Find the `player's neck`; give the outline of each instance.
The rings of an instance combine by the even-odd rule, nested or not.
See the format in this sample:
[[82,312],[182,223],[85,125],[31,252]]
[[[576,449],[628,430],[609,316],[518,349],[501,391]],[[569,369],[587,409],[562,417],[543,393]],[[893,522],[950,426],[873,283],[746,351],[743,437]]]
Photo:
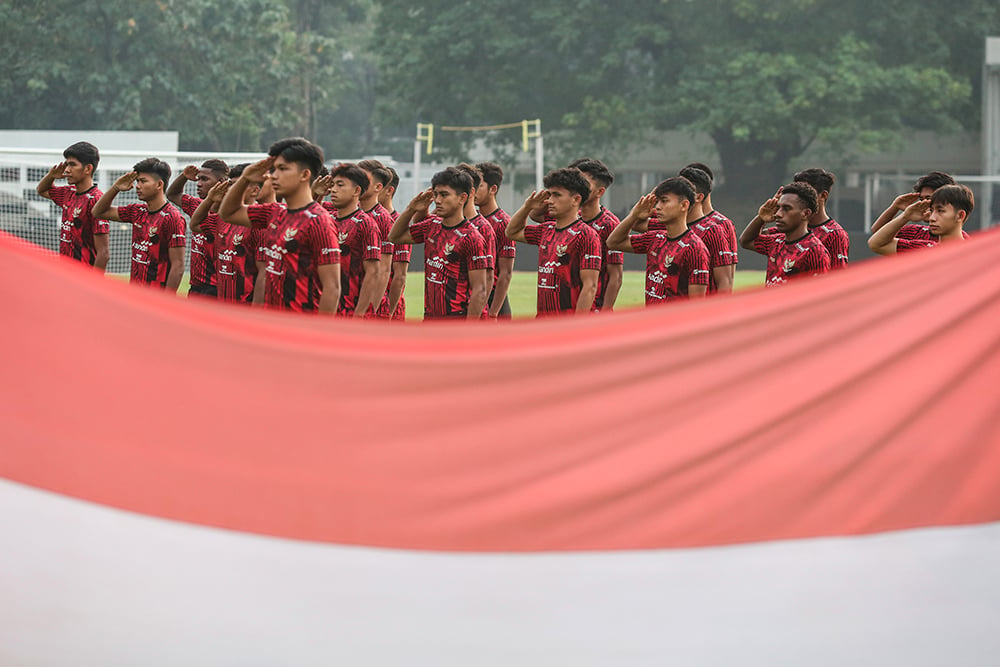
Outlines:
[[387,202],[380,202],[385,210],[390,214],[394,214],[395,210],[391,201]]
[[369,212],[376,207],[379,203],[377,195],[374,197],[365,197],[360,200],[360,205],[364,211]]
[[687,215],[686,222],[688,224],[692,223],[701,219],[706,215],[703,211],[703,204],[696,204],[690,207],[689,207]]
[[712,214],[715,210],[711,199],[711,195],[707,195],[704,199],[702,203],[702,207],[704,215],[708,215]]
[[785,237],[786,242],[794,242],[800,240],[810,233],[807,220],[805,222],[789,232],[786,232]]
[[454,227],[462,223],[466,218],[464,208],[458,210],[453,214],[447,217],[441,217],[441,224],[446,227]]
[[356,198],[346,203],[344,206],[336,206],[339,218],[343,219],[352,215],[357,211],[364,208],[364,202]]
[[474,202],[471,202],[471,197],[464,207],[463,213],[465,218],[471,219],[477,216],[478,212],[475,206]]
[[309,206],[314,200],[310,184],[306,183],[304,187],[300,187],[296,191],[285,197],[285,202],[287,209],[293,211],[303,209]]
[[79,194],[86,192],[94,186],[92,177],[87,177],[75,184],[76,192]]
[[600,215],[602,207],[601,199],[595,199],[594,201],[589,201],[582,206],[580,210],[580,216],[585,220],[592,220],[596,218]]
[[940,235],[938,236],[939,242],[964,241],[963,228],[960,224],[946,234]]
[[571,225],[580,218],[579,212],[570,212],[558,217],[554,217],[555,225],[556,229],[563,229]]
[[157,196],[146,201],[146,207],[149,212],[153,212],[161,210],[166,205],[167,201],[165,194],[161,192]]
[[678,217],[678,218],[664,222],[665,230],[669,238],[676,238],[683,235],[688,229],[688,225],[687,220],[683,217]]
[[479,210],[484,216],[491,215],[496,212],[499,208],[496,198],[491,196],[486,201],[486,202],[479,206]]
[[817,212],[810,218],[809,227],[817,227],[823,225],[830,219],[828,215],[824,204],[819,204]]

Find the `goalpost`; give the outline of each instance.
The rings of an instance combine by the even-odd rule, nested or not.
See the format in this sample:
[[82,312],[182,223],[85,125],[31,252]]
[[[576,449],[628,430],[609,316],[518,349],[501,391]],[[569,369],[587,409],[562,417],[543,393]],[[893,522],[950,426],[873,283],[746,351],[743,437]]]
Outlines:
[[526,153],[530,151],[531,142],[534,138],[535,156],[535,190],[541,190],[544,173],[544,141],[541,130],[541,119],[523,120],[519,122],[488,126],[443,126],[437,127],[431,123],[418,123],[414,145],[414,163],[413,176],[414,192],[419,192],[421,188],[421,159],[425,149],[427,155],[431,155],[433,151],[435,129],[441,132],[486,132],[520,128],[522,136],[522,150]]

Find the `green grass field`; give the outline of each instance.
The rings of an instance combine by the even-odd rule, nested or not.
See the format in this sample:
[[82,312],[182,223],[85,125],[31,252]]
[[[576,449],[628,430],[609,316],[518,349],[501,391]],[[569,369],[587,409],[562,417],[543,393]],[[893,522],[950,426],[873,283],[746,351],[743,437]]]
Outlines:
[[[536,317],[536,272],[514,272],[509,292],[512,311],[515,317]],[[644,305],[644,289],[645,273],[640,271],[630,271],[624,273],[623,284],[615,309],[640,306]],[[418,320],[422,318],[424,281],[422,272],[411,271],[408,275],[405,293],[407,304],[407,320],[414,319]],[[737,271],[735,278],[735,290],[764,286],[765,271]]]
[[[536,314],[536,272],[514,272],[509,294],[513,313],[515,317],[533,318]],[[624,274],[623,285],[615,309],[642,306],[644,302],[644,273],[639,271],[629,271]],[[424,278],[422,272],[412,271],[408,273],[405,295],[407,303],[407,320],[422,320]],[[737,271],[735,278],[735,290],[764,286],[765,271]],[[186,294],[189,288],[188,275],[184,275],[178,294]],[[128,280],[128,275],[109,274],[122,279]]]

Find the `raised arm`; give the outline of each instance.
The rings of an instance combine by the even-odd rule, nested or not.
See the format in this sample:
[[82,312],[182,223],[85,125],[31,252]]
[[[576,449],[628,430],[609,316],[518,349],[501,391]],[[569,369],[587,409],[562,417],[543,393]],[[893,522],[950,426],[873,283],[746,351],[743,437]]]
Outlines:
[[893,202],[872,224],[871,231],[873,233],[879,230],[908,208],[912,204],[920,199],[919,193],[907,193],[897,197]]
[[275,157],[268,157],[245,168],[240,177],[231,185],[223,198],[219,208],[219,215],[225,222],[246,227],[252,226],[248,213],[248,208],[244,201],[245,192],[252,183],[261,184],[266,180],[267,174],[274,162]]
[[333,179],[332,175],[327,175],[316,178],[311,187],[314,201],[321,202],[325,199],[329,192]]
[[417,215],[419,220],[427,215],[430,205],[434,197],[433,190],[429,189],[419,193],[415,196],[393,224],[389,234],[389,241],[395,244],[411,244],[415,242],[409,230],[410,221]]
[[95,204],[92,210],[92,216],[96,218],[112,221],[120,222],[122,221],[118,214],[118,207],[111,206],[112,202],[119,192],[125,192],[132,188],[135,181],[138,176],[136,172],[132,171],[125,174],[115,181],[111,188],[106,192],[102,196]]
[[646,222],[652,214],[657,201],[656,195],[651,193],[642,197],[634,206],[626,218],[619,223],[609,236],[607,240],[608,249],[626,252],[635,252],[630,240],[630,234],[636,224]]
[[177,207],[181,207],[184,189],[188,181],[196,181],[199,174],[199,168],[194,165],[188,165],[183,170],[174,180],[169,186],[165,194],[166,198]]
[[904,225],[910,222],[917,222],[923,219],[931,204],[930,200],[918,199],[912,203],[899,215],[894,218],[879,229],[869,238],[868,245],[873,252],[882,255],[891,255],[897,252],[897,242],[896,235]]
[[507,237],[519,242],[528,243],[524,233],[528,218],[534,211],[539,210],[545,205],[549,197],[548,191],[535,191],[531,193],[522,206],[511,218],[508,224],[505,232]]
[[217,212],[222,199],[231,184],[229,180],[217,182],[210,190],[206,197],[191,215],[189,226],[193,233],[201,233],[201,226],[211,212]]
[[773,197],[769,199],[759,208],[758,215],[749,222],[741,234],[739,241],[741,247],[748,250],[755,250],[755,242],[759,236],[764,225],[772,223],[778,208],[778,202],[782,192],[780,187]]
[[63,178],[67,163],[64,161],[53,166],[45,176],[41,180],[36,187],[36,191],[42,198],[51,199],[50,192],[56,180]]

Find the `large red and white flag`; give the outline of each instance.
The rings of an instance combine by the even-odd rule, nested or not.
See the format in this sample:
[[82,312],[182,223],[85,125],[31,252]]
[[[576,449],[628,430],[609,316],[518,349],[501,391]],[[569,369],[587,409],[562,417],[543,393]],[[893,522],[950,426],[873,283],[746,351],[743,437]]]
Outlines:
[[0,665],[355,664],[390,665],[734,665],[995,665],[1000,654],[1000,235],[988,232],[965,244],[867,264],[799,284],[666,308],[502,326],[393,326],[294,316],[181,300],[123,285],[0,239],[0,285],[5,313],[0,356]]

